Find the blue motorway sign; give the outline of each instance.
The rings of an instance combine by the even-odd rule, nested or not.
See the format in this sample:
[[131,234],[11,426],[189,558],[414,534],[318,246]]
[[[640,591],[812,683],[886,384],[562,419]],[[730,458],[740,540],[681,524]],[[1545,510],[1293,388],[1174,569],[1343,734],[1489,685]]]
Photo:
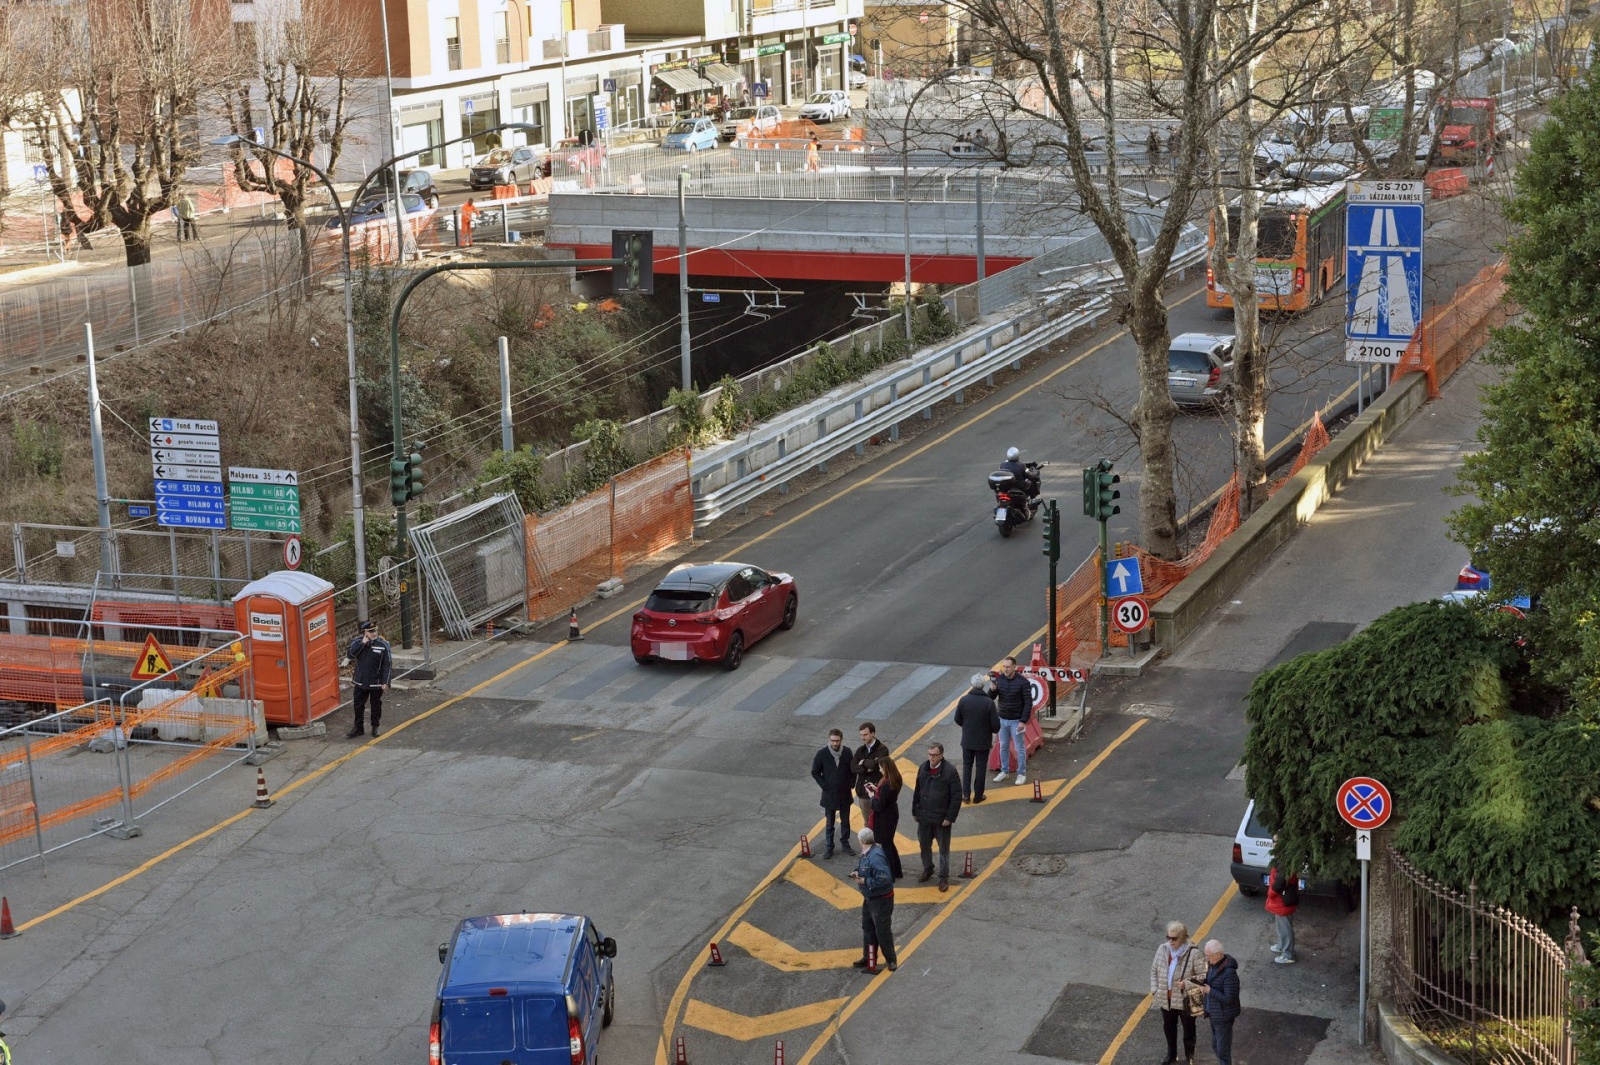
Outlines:
[[1397,363],[1417,331],[1422,319],[1424,210],[1420,197],[1420,183],[1404,182],[1386,183],[1401,186],[1419,185],[1417,202],[1396,202],[1374,192],[1375,202],[1362,202],[1357,189],[1387,184],[1376,182],[1352,182],[1352,196],[1347,205],[1347,361]]
[[183,528],[226,528],[226,513],[221,483],[157,480],[155,516],[159,526]]
[[154,481],[158,498],[163,495],[175,496],[179,495],[208,496],[222,499],[224,491],[222,483],[163,480]]
[[221,513],[202,513],[170,512],[157,508],[157,523],[162,526],[180,528],[203,528],[226,529],[225,515]]
[[1132,595],[1141,595],[1144,591],[1140,563],[1137,557],[1109,559],[1105,564],[1107,594],[1112,598],[1120,598]]

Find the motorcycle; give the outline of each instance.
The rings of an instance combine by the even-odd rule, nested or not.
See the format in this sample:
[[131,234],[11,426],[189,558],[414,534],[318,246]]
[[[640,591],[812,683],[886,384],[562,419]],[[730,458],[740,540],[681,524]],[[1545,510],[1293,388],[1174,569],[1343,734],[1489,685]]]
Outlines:
[[1038,490],[1040,481],[1039,470],[1048,463],[1030,462],[1024,464],[1030,475],[1020,485],[1012,472],[1004,470],[996,471],[988,475],[987,482],[995,497],[993,519],[1001,537],[1009,537],[1013,528],[1031,521],[1041,502]]

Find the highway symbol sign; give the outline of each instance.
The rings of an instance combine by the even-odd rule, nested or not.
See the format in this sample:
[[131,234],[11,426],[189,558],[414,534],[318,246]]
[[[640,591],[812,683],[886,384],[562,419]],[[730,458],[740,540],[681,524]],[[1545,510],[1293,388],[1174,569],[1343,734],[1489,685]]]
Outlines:
[[293,571],[298,569],[302,559],[302,542],[298,536],[291,536],[284,542],[283,557],[285,567]]
[[1359,861],[1370,861],[1371,855],[1372,831],[1367,829],[1361,829],[1356,831],[1356,856]]
[[1336,807],[1341,817],[1355,829],[1376,829],[1386,823],[1392,812],[1392,802],[1390,794],[1385,786],[1370,777],[1354,777],[1343,783],[1337,792]]
[[152,633],[147,635],[131,677],[136,680],[152,680],[172,671],[173,667],[169,657]]
[[198,434],[216,436],[219,431],[217,422],[213,420],[163,418],[153,417],[148,419],[150,432],[169,432]]
[[153,469],[158,486],[165,481],[206,482],[220,484],[222,480],[221,467],[166,463],[153,464]]
[[1421,182],[1350,182],[1347,206],[1347,284],[1346,361],[1398,363],[1421,323],[1423,290],[1423,207]]
[[289,470],[237,467],[228,467],[228,479],[231,491],[235,484],[288,485],[295,485],[298,481],[297,471]]
[[1110,597],[1117,598],[1142,594],[1144,590],[1139,559],[1136,557],[1109,559],[1105,564],[1106,586]]
[[163,496],[157,499],[157,509],[166,512],[225,513],[225,504],[223,498],[212,496],[188,495]]
[[232,528],[239,531],[253,531],[297,535],[301,532],[301,523],[298,517],[275,516],[234,513],[232,517]]
[[292,485],[273,485],[253,484],[230,481],[229,486],[230,499],[236,503],[246,500],[298,501],[299,495],[297,487]]
[[190,512],[165,510],[158,507],[156,516],[158,524],[169,527],[182,528],[202,528],[223,529],[227,527],[226,515],[221,513]]
[[1140,631],[1149,623],[1149,610],[1147,602],[1138,596],[1128,596],[1117,600],[1112,605],[1112,622],[1117,629],[1126,634],[1132,634]]

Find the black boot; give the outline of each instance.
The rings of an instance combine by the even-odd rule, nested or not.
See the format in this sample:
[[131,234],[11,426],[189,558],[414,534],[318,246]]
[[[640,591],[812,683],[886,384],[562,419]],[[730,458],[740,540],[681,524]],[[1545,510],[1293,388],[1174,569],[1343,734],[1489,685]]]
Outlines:
[[840,844],[842,849],[847,855],[855,856],[856,852],[851,847],[848,834],[841,837]]
[[834,832],[830,827],[825,834],[825,849],[822,857],[829,860],[833,857],[835,848],[834,843]]

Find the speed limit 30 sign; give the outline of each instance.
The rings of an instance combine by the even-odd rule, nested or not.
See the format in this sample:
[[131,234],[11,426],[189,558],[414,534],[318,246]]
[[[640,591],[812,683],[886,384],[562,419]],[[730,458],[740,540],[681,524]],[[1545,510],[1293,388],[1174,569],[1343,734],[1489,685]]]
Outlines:
[[1112,605],[1111,619],[1115,627],[1122,633],[1133,634],[1142,630],[1149,624],[1149,608],[1147,602],[1140,596],[1128,596],[1115,600]]

